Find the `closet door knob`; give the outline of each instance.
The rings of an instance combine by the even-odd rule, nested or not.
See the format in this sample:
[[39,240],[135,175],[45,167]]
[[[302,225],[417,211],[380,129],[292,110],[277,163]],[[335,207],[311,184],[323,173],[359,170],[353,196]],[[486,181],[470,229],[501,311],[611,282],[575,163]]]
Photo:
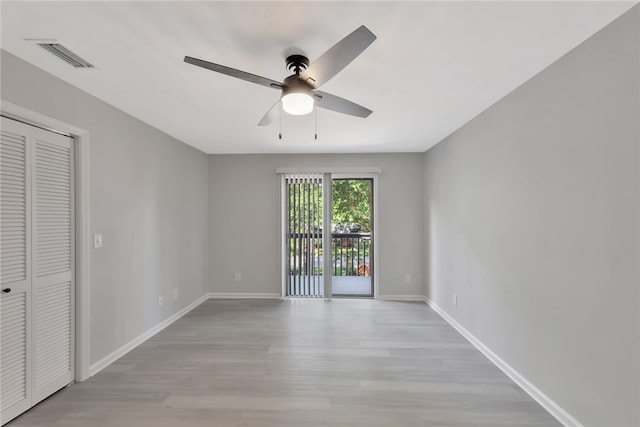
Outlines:
[[4,293],[9,293],[11,292],[11,288],[6,288],[1,291]]

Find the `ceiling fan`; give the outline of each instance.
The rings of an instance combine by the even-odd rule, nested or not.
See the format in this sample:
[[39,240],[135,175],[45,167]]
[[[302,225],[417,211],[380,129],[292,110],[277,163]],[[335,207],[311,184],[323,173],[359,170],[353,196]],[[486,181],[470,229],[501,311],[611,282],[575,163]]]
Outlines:
[[257,126],[265,126],[271,123],[277,115],[281,103],[284,111],[293,115],[304,115],[313,111],[314,106],[362,118],[368,117],[372,111],[362,106],[342,98],[317,89],[341,71],[368,47],[377,37],[363,25],[358,28],[328,50],[314,62],[310,64],[308,58],[299,54],[291,55],[286,58],[287,69],[294,73],[280,82],[232,68],[191,57],[185,55],[184,62],[247,81],[276,89],[281,90],[281,97],[267,112]]

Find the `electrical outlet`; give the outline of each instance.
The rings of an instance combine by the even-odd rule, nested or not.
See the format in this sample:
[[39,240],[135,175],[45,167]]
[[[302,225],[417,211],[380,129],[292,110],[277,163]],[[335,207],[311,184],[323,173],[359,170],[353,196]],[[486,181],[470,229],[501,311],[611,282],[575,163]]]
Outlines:
[[452,296],[452,302],[453,306],[457,306],[458,304],[458,298],[456,293],[453,293]]
[[158,305],[159,307],[163,306],[164,300],[163,301],[163,296],[159,296],[158,299]]
[[173,298],[174,300],[178,299],[178,290],[179,289],[175,288],[173,290]]
[[241,275],[241,273],[237,272],[235,274],[235,280],[236,282],[240,282],[242,280]]
[[94,234],[94,248],[102,248],[103,246],[103,235],[101,234]]
[[412,279],[411,275],[409,274],[405,274],[404,283],[406,284],[410,284]]

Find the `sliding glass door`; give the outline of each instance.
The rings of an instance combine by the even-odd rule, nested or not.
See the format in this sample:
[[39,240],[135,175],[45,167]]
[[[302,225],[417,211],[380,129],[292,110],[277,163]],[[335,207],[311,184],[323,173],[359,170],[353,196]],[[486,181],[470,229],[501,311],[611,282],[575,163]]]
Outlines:
[[284,174],[282,191],[283,267],[283,297],[374,297],[374,178],[325,174]]

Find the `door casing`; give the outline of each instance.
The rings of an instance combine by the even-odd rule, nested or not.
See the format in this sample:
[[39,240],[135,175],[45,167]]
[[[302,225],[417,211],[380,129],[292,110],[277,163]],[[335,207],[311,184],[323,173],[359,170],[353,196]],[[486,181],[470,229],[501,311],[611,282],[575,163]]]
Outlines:
[[89,300],[90,283],[89,268],[91,234],[90,236],[89,207],[90,193],[89,188],[90,166],[89,158],[90,148],[90,136],[88,131],[74,125],[59,120],[7,101],[0,100],[0,113],[6,117],[18,120],[34,126],[69,134],[74,139],[75,163],[75,375],[74,382],[82,382],[91,376],[90,368],[89,339],[89,311],[90,307]]
[[[286,250],[287,246],[286,237],[286,184],[285,173],[323,173],[323,183],[330,182],[334,179],[371,179],[373,183],[373,228],[372,233],[374,237],[372,245],[373,249],[373,298],[378,299],[378,279],[379,275],[378,248],[378,204],[378,181],[381,170],[377,167],[355,167],[325,168],[318,167],[314,168],[279,168],[275,171],[281,175],[281,220],[280,225],[281,247],[280,253],[281,279],[281,297],[286,298],[286,264],[287,257]],[[323,207],[324,211],[323,220],[324,224],[331,224],[331,188],[323,184]],[[325,299],[331,299],[331,276],[324,274],[324,289]],[[323,247],[331,247],[331,233],[323,233]],[[324,265],[331,265],[330,251],[324,251]],[[327,199],[327,191],[329,196]]]

